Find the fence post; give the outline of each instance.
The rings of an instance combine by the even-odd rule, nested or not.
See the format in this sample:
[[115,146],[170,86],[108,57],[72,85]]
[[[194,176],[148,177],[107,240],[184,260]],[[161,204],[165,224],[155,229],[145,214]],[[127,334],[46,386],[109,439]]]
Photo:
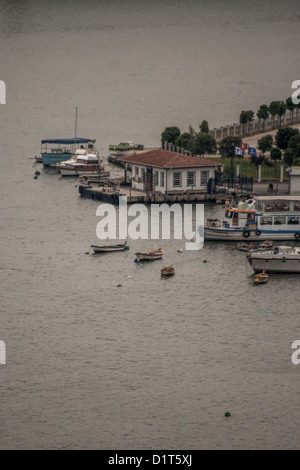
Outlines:
[[262,165],[258,165],[258,183],[262,182],[261,181],[261,175]]

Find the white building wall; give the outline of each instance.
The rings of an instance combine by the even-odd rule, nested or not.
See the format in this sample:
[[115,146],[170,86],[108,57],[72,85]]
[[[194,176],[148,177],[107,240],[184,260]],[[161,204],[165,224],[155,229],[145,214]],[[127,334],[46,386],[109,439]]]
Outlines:
[[[205,191],[207,188],[207,183],[210,178],[214,178],[215,174],[215,167],[205,167],[199,168],[177,169],[167,170],[159,168],[153,168],[153,190],[159,192],[164,193],[167,191],[176,191],[199,190]],[[145,166],[132,164],[132,188],[139,190],[145,190],[145,186],[143,182],[143,169],[147,176],[147,167]],[[193,187],[187,185],[188,179],[188,172],[195,172],[195,184]],[[174,173],[181,173],[181,186],[174,186]],[[205,184],[201,184],[201,171],[208,171],[207,181]],[[158,185],[155,184],[155,172],[158,171]],[[165,174],[164,175],[164,186],[161,186],[162,179],[161,177],[161,173]],[[136,168],[138,168],[138,173],[136,173]]]
[[299,195],[300,193],[300,167],[292,167],[290,171],[290,194],[293,195]]

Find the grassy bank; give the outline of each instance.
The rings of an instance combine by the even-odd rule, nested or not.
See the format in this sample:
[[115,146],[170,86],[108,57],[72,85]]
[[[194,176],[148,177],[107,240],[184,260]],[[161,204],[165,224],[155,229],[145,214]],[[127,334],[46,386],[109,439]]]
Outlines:
[[[252,177],[257,180],[258,174],[258,169],[255,165],[251,163],[250,159],[242,158],[233,158],[234,173],[236,176],[236,166],[239,165],[240,167],[240,177]],[[280,179],[280,170],[281,162],[277,162],[274,167],[264,166],[263,164],[261,174],[262,179]],[[231,172],[231,159],[223,158],[211,158],[208,154],[207,156],[208,159],[219,163],[221,162],[224,166],[224,174],[228,176]],[[289,178],[284,165],[284,178]]]

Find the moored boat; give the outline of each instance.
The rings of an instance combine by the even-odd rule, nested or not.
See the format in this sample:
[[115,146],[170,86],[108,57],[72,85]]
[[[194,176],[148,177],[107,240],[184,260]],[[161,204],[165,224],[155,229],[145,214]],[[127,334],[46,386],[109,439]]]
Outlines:
[[83,138],[73,137],[75,138],[59,139],[46,139],[41,141],[41,154],[44,167],[45,166],[53,165],[71,159],[74,154],[78,148],[84,149],[85,148],[92,150],[94,147],[95,140]]
[[300,247],[282,246],[276,246],[272,249],[268,251],[254,251],[247,254],[247,259],[252,268],[256,272],[264,271],[267,273],[300,273]]
[[100,253],[116,252],[128,250],[129,249],[129,245],[128,247],[127,242],[123,243],[125,244],[107,245],[100,246],[96,245],[91,245],[90,248],[91,250],[92,248],[95,254]]
[[165,277],[174,275],[175,273],[175,267],[173,266],[167,266],[163,267],[160,271],[161,271],[161,276]]
[[144,148],[144,146],[140,144],[135,144],[132,142],[122,142],[116,145],[109,145],[109,150],[112,151],[119,151],[138,150],[143,150]]
[[256,246],[253,243],[251,244],[243,242],[239,242],[241,243],[238,243],[237,248],[239,251],[248,252]]
[[245,202],[241,202],[235,206],[225,206],[225,217],[223,220],[215,219],[207,219],[204,229],[204,234],[205,240],[234,241],[241,241],[248,242],[268,240],[272,241],[281,240],[296,240],[300,239],[300,196],[260,196]]
[[268,274],[264,272],[256,274],[254,274],[252,278],[255,285],[256,284],[262,284],[267,282],[269,278]]
[[85,174],[99,176],[104,170],[103,160],[99,158],[99,153],[96,151],[92,151],[88,149],[77,149],[73,157],[66,161],[54,165],[58,170],[62,176],[81,176]]
[[135,254],[136,256],[137,261],[149,261],[154,260],[161,259],[163,255],[163,251],[159,248],[158,250],[155,250],[147,252],[138,252]]

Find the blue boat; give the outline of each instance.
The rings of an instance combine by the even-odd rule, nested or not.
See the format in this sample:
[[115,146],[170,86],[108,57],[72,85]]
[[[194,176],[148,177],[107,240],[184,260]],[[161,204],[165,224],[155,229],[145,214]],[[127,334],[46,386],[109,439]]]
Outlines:
[[75,137],[77,138],[59,139],[49,139],[41,141],[41,154],[44,167],[45,166],[53,165],[70,159],[75,153],[78,148],[84,148],[93,149],[95,141],[90,139]]

